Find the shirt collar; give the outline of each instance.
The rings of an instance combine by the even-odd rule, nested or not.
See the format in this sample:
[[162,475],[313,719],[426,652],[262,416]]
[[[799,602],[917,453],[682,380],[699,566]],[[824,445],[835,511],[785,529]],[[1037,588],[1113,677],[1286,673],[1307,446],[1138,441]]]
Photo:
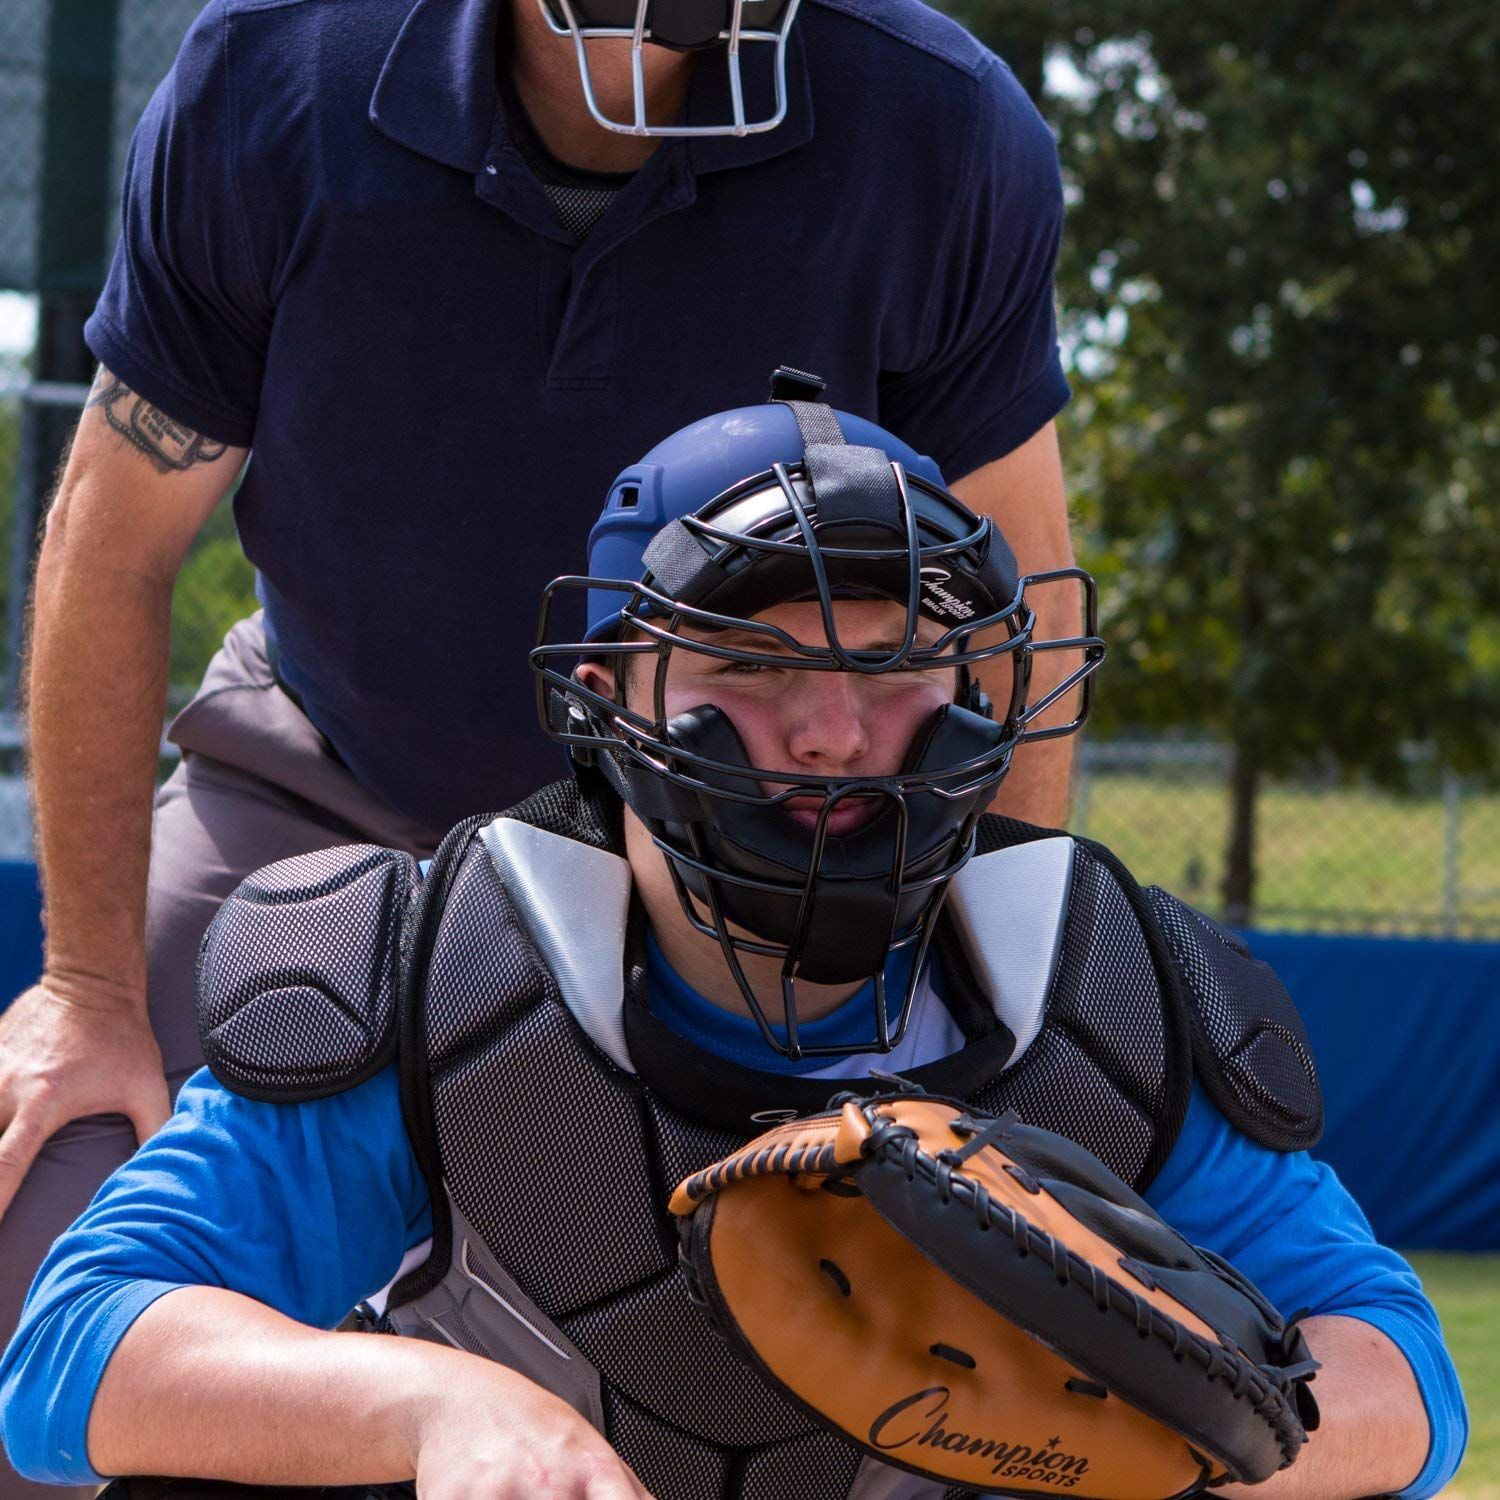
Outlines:
[[[392,140],[448,166],[474,173],[480,172],[495,128],[498,102],[494,76],[495,37],[499,6],[511,0],[416,0],[384,62],[368,108],[371,122]],[[806,57],[801,35],[805,15],[791,29],[787,57],[788,114],[776,129],[738,139],[731,136],[691,138],[684,142],[691,171],[701,173],[766,161],[805,143],[812,137],[812,109]],[[688,123],[729,117],[728,76],[721,57],[706,56],[696,71],[687,102]],[[760,82],[769,94],[769,47],[756,45],[746,50],[747,97],[761,98]]]
[[[649,930],[645,946],[649,1008],[667,1025],[702,1050],[762,1071],[795,1074],[826,1070],[835,1059],[827,1054],[794,1061],[776,1053],[766,1044],[754,1019],[722,1008],[699,993],[673,969]],[[875,1035],[874,982],[870,981],[822,1017],[803,1021],[798,1029],[803,1045],[811,1047],[843,1047],[852,1050]],[[894,1011],[904,996],[915,953],[909,945],[887,955],[885,981],[888,1006]],[[785,1028],[772,1020],[772,1029],[784,1043]]]
[[491,138],[497,106],[494,66],[497,8],[510,0],[418,0],[406,18],[387,56],[371,99],[369,112],[372,123],[394,141],[442,163],[469,172],[479,172]]

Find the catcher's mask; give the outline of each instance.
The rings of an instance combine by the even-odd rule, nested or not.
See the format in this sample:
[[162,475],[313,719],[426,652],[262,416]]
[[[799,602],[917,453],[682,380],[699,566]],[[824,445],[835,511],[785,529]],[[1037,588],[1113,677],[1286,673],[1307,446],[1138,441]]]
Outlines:
[[[656,137],[746,135],[772,130],[782,122],[787,112],[786,55],[789,34],[800,0],[538,0],[543,16],[556,34],[572,36],[586,106],[596,123],[616,133]],[[642,49],[647,43],[679,51],[723,50],[722,64],[727,70],[730,118],[718,123],[652,125],[647,119]],[[632,46],[632,119],[611,119],[598,101],[585,42],[597,38],[630,38]],[[741,60],[744,44],[768,48],[773,96],[768,113],[753,119],[747,117],[746,84]]]
[[[717,941],[767,1045],[787,1057],[891,1049],[900,1041],[948,883],[974,853],[975,828],[1020,744],[1074,732],[1092,709],[1093,673],[1103,657],[1092,578],[1076,567],[1019,579],[1013,554],[990,520],[976,516],[944,488],[935,465],[871,423],[792,396],[816,395],[822,383],[778,370],[769,405],[725,413],[683,429],[618,478],[590,539],[591,576],[556,578],[544,593],[533,665],[543,728],[570,749],[581,775],[601,774],[642,821],[663,853],[687,921]],[[707,703],[667,716],[666,686],[672,651],[785,670],[874,674],[952,670],[956,693],[917,731],[900,772],[882,776],[817,775],[751,765],[731,717]],[[874,1035],[859,1047],[809,1048],[799,1043],[796,980],[823,984],[873,980]],[[840,638],[835,600],[885,598],[901,604],[905,627],[895,649],[851,649]],[[1083,584],[1086,635],[1038,642],[1025,588],[1069,578]],[[826,640],[802,642],[756,614],[777,603],[816,601]],[[781,959],[782,1007],[773,1022],[755,995],[739,958],[746,952]],[[1032,657],[1059,648],[1080,651],[1082,664],[1036,703],[1028,703]],[[1010,699],[999,722],[969,669],[1003,655],[1013,663]],[[583,641],[549,640],[553,601],[586,590],[589,627]],[[893,1009],[885,993],[884,964],[890,950],[914,947],[906,991]],[[627,665],[637,656],[654,660],[649,713],[627,703]],[[609,662],[617,688],[609,698],[568,673],[559,660]],[[1063,726],[1030,728],[1037,715],[1081,683],[1080,712]],[[867,799],[865,821],[841,834],[830,831],[831,813],[849,798]],[[779,809],[795,797],[801,810],[817,799],[812,825]],[[765,642],[765,649],[716,641],[726,631]]]

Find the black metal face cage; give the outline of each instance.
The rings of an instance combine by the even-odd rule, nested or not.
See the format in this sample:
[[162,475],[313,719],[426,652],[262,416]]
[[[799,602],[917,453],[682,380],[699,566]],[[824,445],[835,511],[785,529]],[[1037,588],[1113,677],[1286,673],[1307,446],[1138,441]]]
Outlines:
[[[811,567],[828,645],[811,646],[770,623],[696,606],[661,592],[647,576],[635,582],[573,574],[554,579],[543,592],[535,647],[529,654],[541,727],[583,766],[597,765],[599,756],[625,757],[665,786],[655,808],[635,808],[665,858],[684,915],[694,929],[716,940],[767,1046],[790,1059],[857,1052],[888,1052],[901,1042],[948,885],[973,855],[977,822],[989,799],[981,795],[957,832],[952,858],[918,878],[906,879],[909,791],[957,802],[999,784],[1018,745],[1074,734],[1093,711],[1095,673],[1106,651],[1097,629],[1097,590],[1092,576],[1077,566],[1022,576],[1011,599],[987,615],[956,625],[925,646],[917,645],[922,570],[965,555],[985,557],[994,528],[943,491],[893,463],[905,504],[906,546],[841,548],[821,544],[794,480],[798,473],[782,465],[737,485],[680,524],[714,546],[720,564],[735,554],[803,554]],[[1009,654],[1014,664],[1002,739],[984,752],[947,767],[876,777],[832,777],[738,764],[707,758],[667,740],[666,686],[671,652],[676,648],[739,663],[814,671],[855,671],[871,675],[953,669],[966,687],[971,666]],[[860,1046],[805,1047],[799,1042],[795,988],[797,961],[813,917],[829,816],[849,796],[889,801],[897,819],[887,883],[893,917],[886,952],[916,944],[911,972],[893,1025],[881,969],[874,974],[876,1037]],[[674,819],[667,789],[773,810],[794,797],[823,793],[807,873],[800,889],[711,864],[696,822],[686,822],[690,848],[668,840],[665,825]],[[848,649],[839,640],[825,558],[907,564],[906,624],[902,644],[892,653]],[[729,931],[718,883],[799,899],[793,940],[784,945]],[[596,641],[550,642],[553,603],[565,593],[613,591],[625,596],[616,635]],[[1070,580],[1083,586],[1085,634],[1038,642],[1026,590]],[[784,529],[789,511],[801,534],[795,543],[719,526],[711,519],[745,496],[765,488],[768,477],[778,486],[788,506],[756,527],[757,532]],[[941,499],[973,523],[961,536],[922,546],[907,487],[914,485]],[[743,970],[741,952],[781,959],[783,1044]],[[1033,703],[1028,702],[1034,656],[1058,650],[1080,650],[1083,660],[1064,680]],[[624,666],[639,655],[656,657],[649,717],[626,703]],[[572,675],[577,663],[614,657],[615,697],[601,695]],[[759,652],[682,634],[683,627],[761,635],[784,650]],[[1063,725],[1032,727],[1034,720],[1075,688],[1081,689],[1078,713]],[[895,931],[901,897],[925,890],[931,895],[904,931]],[[701,877],[710,919],[703,918],[681,872],[685,866]],[[975,647],[975,634],[1004,628],[1006,638]],[[699,772],[745,784],[741,791],[704,778]],[[561,658],[572,664],[566,674],[552,663]]]

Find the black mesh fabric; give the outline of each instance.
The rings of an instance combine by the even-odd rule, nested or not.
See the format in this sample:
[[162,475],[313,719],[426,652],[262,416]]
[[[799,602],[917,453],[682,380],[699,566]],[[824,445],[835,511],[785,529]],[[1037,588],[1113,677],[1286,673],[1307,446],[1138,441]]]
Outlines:
[[436,1072],[452,1064],[475,1046],[491,1044],[495,1027],[506,1027],[557,989],[520,922],[483,844],[476,839],[469,844],[455,874],[428,959],[424,1015],[429,1063]]
[[616,854],[624,854],[621,804],[596,775],[589,775],[582,779],[567,779],[549,784],[500,815]]
[[1108,1079],[1087,1055],[1062,1030],[1047,1030],[1033,1044],[1022,1064],[976,1094],[972,1102],[989,1111],[1015,1110],[1023,1121],[1038,1124],[1080,1142],[1125,1179],[1135,1181],[1151,1153],[1153,1126]]
[[673,1186],[740,1148],[745,1140],[743,1135],[703,1124],[667,1107],[655,1094],[646,1091],[646,1100],[653,1152],[660,1164],[660,1174],[663,1181]]
[[457,1309],[433,1315],[431,1321],[449,1340],[454,1346],[473,1354],[486,1357],[487,1351],[484,1341]]
[[449,1163],[446,1177],[458,1207],[529,1298],[555,1318],[598,1300],[623,1286],[666,1271],[676,1252],[657,1206],[666,1196],[650,1174],[632,1087],[604,1074],[576,1044],[559,1035],[558,1017],[538,1013],[517,1024],[499,1046],[463,1062],[436,1079],[434,1097],[439,1139],[467,1144],[466,1161]]
[[735,1355],[699,1309],[692,1305],[679,1271],[599,1303],[581,1315],[559,1320],[559,1326],[631,1400],[674,1421],[697,1437],[726,1446],[751,1446],[780,1441],[809,1430],[810,1419]]
[[606,1423],[611,1444],[655,1500],[704,1500],[733,1494],[729,1486],[731,1454],[693,1439],[676,1428],[654,1417],[606,1386],[604,1394]]
[[544,189],[560,225],[578,242],[584,240],[618,194],[619,188],[594,188],[544,184]]
[[98,1494],[97,1500],[415,1500],[415,1486],[411,1482],[343,1487],[299,1487],[239,1485],[228,1481],[138,1476],[116,1479]]
[[1043,1031],[1014,1066],[977,1094],[975,1102],[988,1109],[1014,1108],[1024,1121],[1056,1131],[1085,1146],[1127,1181],[1139,1183],[1153,1159],[1169,1103],[1167,1042],[1160,983],[1138,919],[1114,876],[1084,844],[1076,845],[1069,912]]
[[830,1432],[813,1432],[803,1438],[749,1455],[742,1464],[737,1500],[787,1500],[791,1497],[826,1500],[845,1495],[862,1461],[864,1453],[851,1442]]
[[[463,1158],[444,1162],[446,1181],[463,1213],[530,1297],[553,1314],[587,1304],[625,1284],[659,1274],[674,1262],[675,1248],[653,1205],[661,1195],[647,1161],[637,1089],[631,1081],[597,1066],[532,941],[517,917],[482,843],[475,840],[464,855],[433,943],[425,989],[433,1106],[439,1139],[466,1143]],[[599,1152],[608,1151],[607,1191],[600,1192]],[[569,1226],[570,1242],[560,1240],[558,1225]],[[607,1258],[590,1252],[607,1245]]]
[[287,1100],[313,1097],[351,1087],[389,1060],[394,1047],[396,961],[402,915],[419,872],[407,854],[368,845],[352,845],[302,855],[276,863],[246,878],[219,910],[205,934],[198,957],[198,1026],[207,1062],[224,1086],[254,1098]]
[[1001,849],[1060,835],[1063,831],[1025,823],[996,815],[990,814],[981,817],[976,830],[976,857]]
[[1269,965],[1255,959],[1242,938],[1154,886],[1147,891],[1183,977],[1193,1037],[1195,1068],[1218,1108],[1239,1129],[1272,1149],[1299,1150],[1316,1145],[1323,1129],[1323,1104],[1315,1066],[1303,1023],[1283,985]]

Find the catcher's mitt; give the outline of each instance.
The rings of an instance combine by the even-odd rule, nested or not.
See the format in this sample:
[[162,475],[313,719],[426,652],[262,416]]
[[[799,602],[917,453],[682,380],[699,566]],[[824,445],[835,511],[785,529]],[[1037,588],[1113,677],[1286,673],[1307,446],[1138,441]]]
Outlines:
[[1064,1137],[936,1097],[908,1093],[844,1099],[841,1110],[786,1123],[679,1185],[672,1198],[690,1288],[731,1343],[805,1407],[883,1461],[959,1486],[1005,1495],[1068,1494],[1093,1500],[1167,1500],[1227,1480],[1258,1482],[1294,1460],[1317,1416],[1307,1383],[1316,1367],[1302,1338],[1233,1267],[1184,1240],[1100,1161]]

